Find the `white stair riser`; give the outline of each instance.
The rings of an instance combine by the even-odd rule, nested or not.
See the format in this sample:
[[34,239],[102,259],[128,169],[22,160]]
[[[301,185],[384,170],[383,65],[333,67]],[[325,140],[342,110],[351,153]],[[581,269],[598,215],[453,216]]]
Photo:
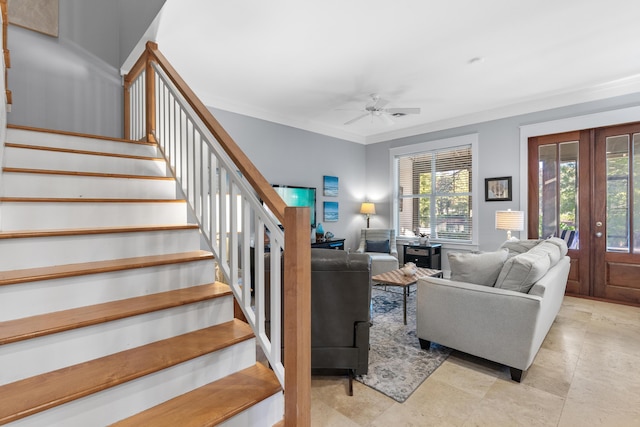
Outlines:
[[237,371],[255,364],[255,340],[251,339],[222,350],[200,357],[173,367],[88,396],[15,422],[11,427],[31,427],[54,426],[76,427],[103,426],[130,416]]
[[121,226],[152,225],[186,223],[186,217],[187,213],[186,204],[182,202],[131,202],[127,203],[113,202],[6,202],[1,204],[2,214],[2,231],[58,229]]
[[191,262],[80,276],[10,285],[0,286],[0,321],[9,320],[105,302],[117,300],[215,282],[214,260],[204,260]]
[[70,366],[147,344],[229,321],[233,319],[233,308],[232,295],[211,300],[114,321],[0,346],[0,366],[12,366],[12,369],[0,369],[0,385]]
[[5,173],[3,177],[1,194],[5,197],[24,197],[95,198],[128,198],[151,199],[167,199],[176,197],[176,184],[174,180],[142,179],[64,175],[23,173]]
[[77,150],[94,151],[109,153],[143,156],[157,156],[158,151],[156,146],[152,145],[129,143],[125,142],[113,141],[106,139],[89,138],[77,136],[73,136],[13,129],[9,128],[7,131],[7,142],[21,144]]
[[69,264],[135,257],[186,252],[200,249],[200,235],[198,229],[179,229],[138,232],[131,232],[42,237],[18,238],[0,240],[0,255],[3,270],[12,270]]
[[244,411],[219,425],[219,427],[240,427],[264,425],[267,426],[272,426],[284,419],[284,397],[282,392],[279,392],[248,408]]
[[84,154],[6,147],[4,157],[5,167],[23,168],[64,171],[88,172],[156,176],[166,176],[166,163],[162,160],[151,160]]

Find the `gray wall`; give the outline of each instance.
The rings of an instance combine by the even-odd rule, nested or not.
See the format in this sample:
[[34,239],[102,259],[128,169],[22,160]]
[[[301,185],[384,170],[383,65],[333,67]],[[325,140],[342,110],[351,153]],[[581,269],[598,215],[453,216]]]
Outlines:
[[[322,223],[325,232],[330,231],[337,237],[346,238],[345,247],[355,250],[359,241],[360,229],[366,226],[364,218],[359,213],[360,203],[365,199],[365,146],[359,144],[324,136],[306,131],[211,108],[213,114],[270,183],[277,184],[317,187],[317,222]],[[339,197],[324,197],[322,189],[324,175],[339,177]],[[339,202],[339,222],[323,222],[323,201]]]
[[8,123],[117,137],[122,137],[123,113],[122,85],[119,68],[166,0],[127,1],[81,0],[60,0],[59,17],[59,38],[51,37],[10,25],[8,35],[8,46],[11,53],[12,67],[9,71],[8,85],[13,94],[12,112],[8,114]]
[[[479,173],[478,188],[474,188],[474,194],[479,200],[479,212],[477,212],[479,222],[478,241],[480,250],[494,250],[506,239],[506,232],[495,230],[494,217],[496,210],[511,209],[520,209],[520,188],[521,180],[526,178],[526,171],[520,170],[520,126],[640,105],[640,93],[603,100],[549,110],[420,135],[367,146],[366,153],[367,186],[366,191],[370,194],[378,194],[385,204],[380,203],[381,208],[376,220],[387,224],[390,220],[390,148],[399,147],[477,132],[479,140]],[[513,200],[509,202],[484,202],[484,178],[500,176],[513,176]]]

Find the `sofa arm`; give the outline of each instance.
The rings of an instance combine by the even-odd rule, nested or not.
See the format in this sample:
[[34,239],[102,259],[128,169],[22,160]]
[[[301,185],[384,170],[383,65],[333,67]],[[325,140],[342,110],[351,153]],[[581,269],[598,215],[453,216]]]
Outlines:
[[419,338],[430,341],[519,369],[527,370],[548,330],[542,328],[539,321],[544,301],[541,297],[508,290],[467,283],[429,277],[418,279],[417,286],[416,334]]

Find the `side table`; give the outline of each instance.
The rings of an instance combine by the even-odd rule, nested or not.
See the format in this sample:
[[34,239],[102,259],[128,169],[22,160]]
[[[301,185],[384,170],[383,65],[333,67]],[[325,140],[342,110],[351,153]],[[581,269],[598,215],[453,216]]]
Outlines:
[[430,245],[404,245],[403,250],[403,261],[406,265],[407,262],[413,262],[418,267],[434,269],[441,269],[441,254],[442,244],[432,244]]

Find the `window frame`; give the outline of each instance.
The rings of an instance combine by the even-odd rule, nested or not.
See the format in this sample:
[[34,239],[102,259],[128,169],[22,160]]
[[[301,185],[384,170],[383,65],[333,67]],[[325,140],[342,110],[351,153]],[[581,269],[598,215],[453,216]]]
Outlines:
[[478,188],[479,177],[478,168],[478,133],[464,135],[448,138],[438,139],[415,144],[391,148],[390,151],[390,192],[392,199],[390,204],[391,210],[391,225],[396,231],[396,236],[401,238],[399,226],[399,203],[398,158],[403,156],[416,155],[451,149],[453,150],[462,146],[471,146],[472,164],[472,177],[471,182],[472,188],[471,195],[472,199],[471,210],[471,221],[472,227],[471,240],[439,239],[432,237],[430,241],[455,245],[478,245],[478,211],[479,213]]

